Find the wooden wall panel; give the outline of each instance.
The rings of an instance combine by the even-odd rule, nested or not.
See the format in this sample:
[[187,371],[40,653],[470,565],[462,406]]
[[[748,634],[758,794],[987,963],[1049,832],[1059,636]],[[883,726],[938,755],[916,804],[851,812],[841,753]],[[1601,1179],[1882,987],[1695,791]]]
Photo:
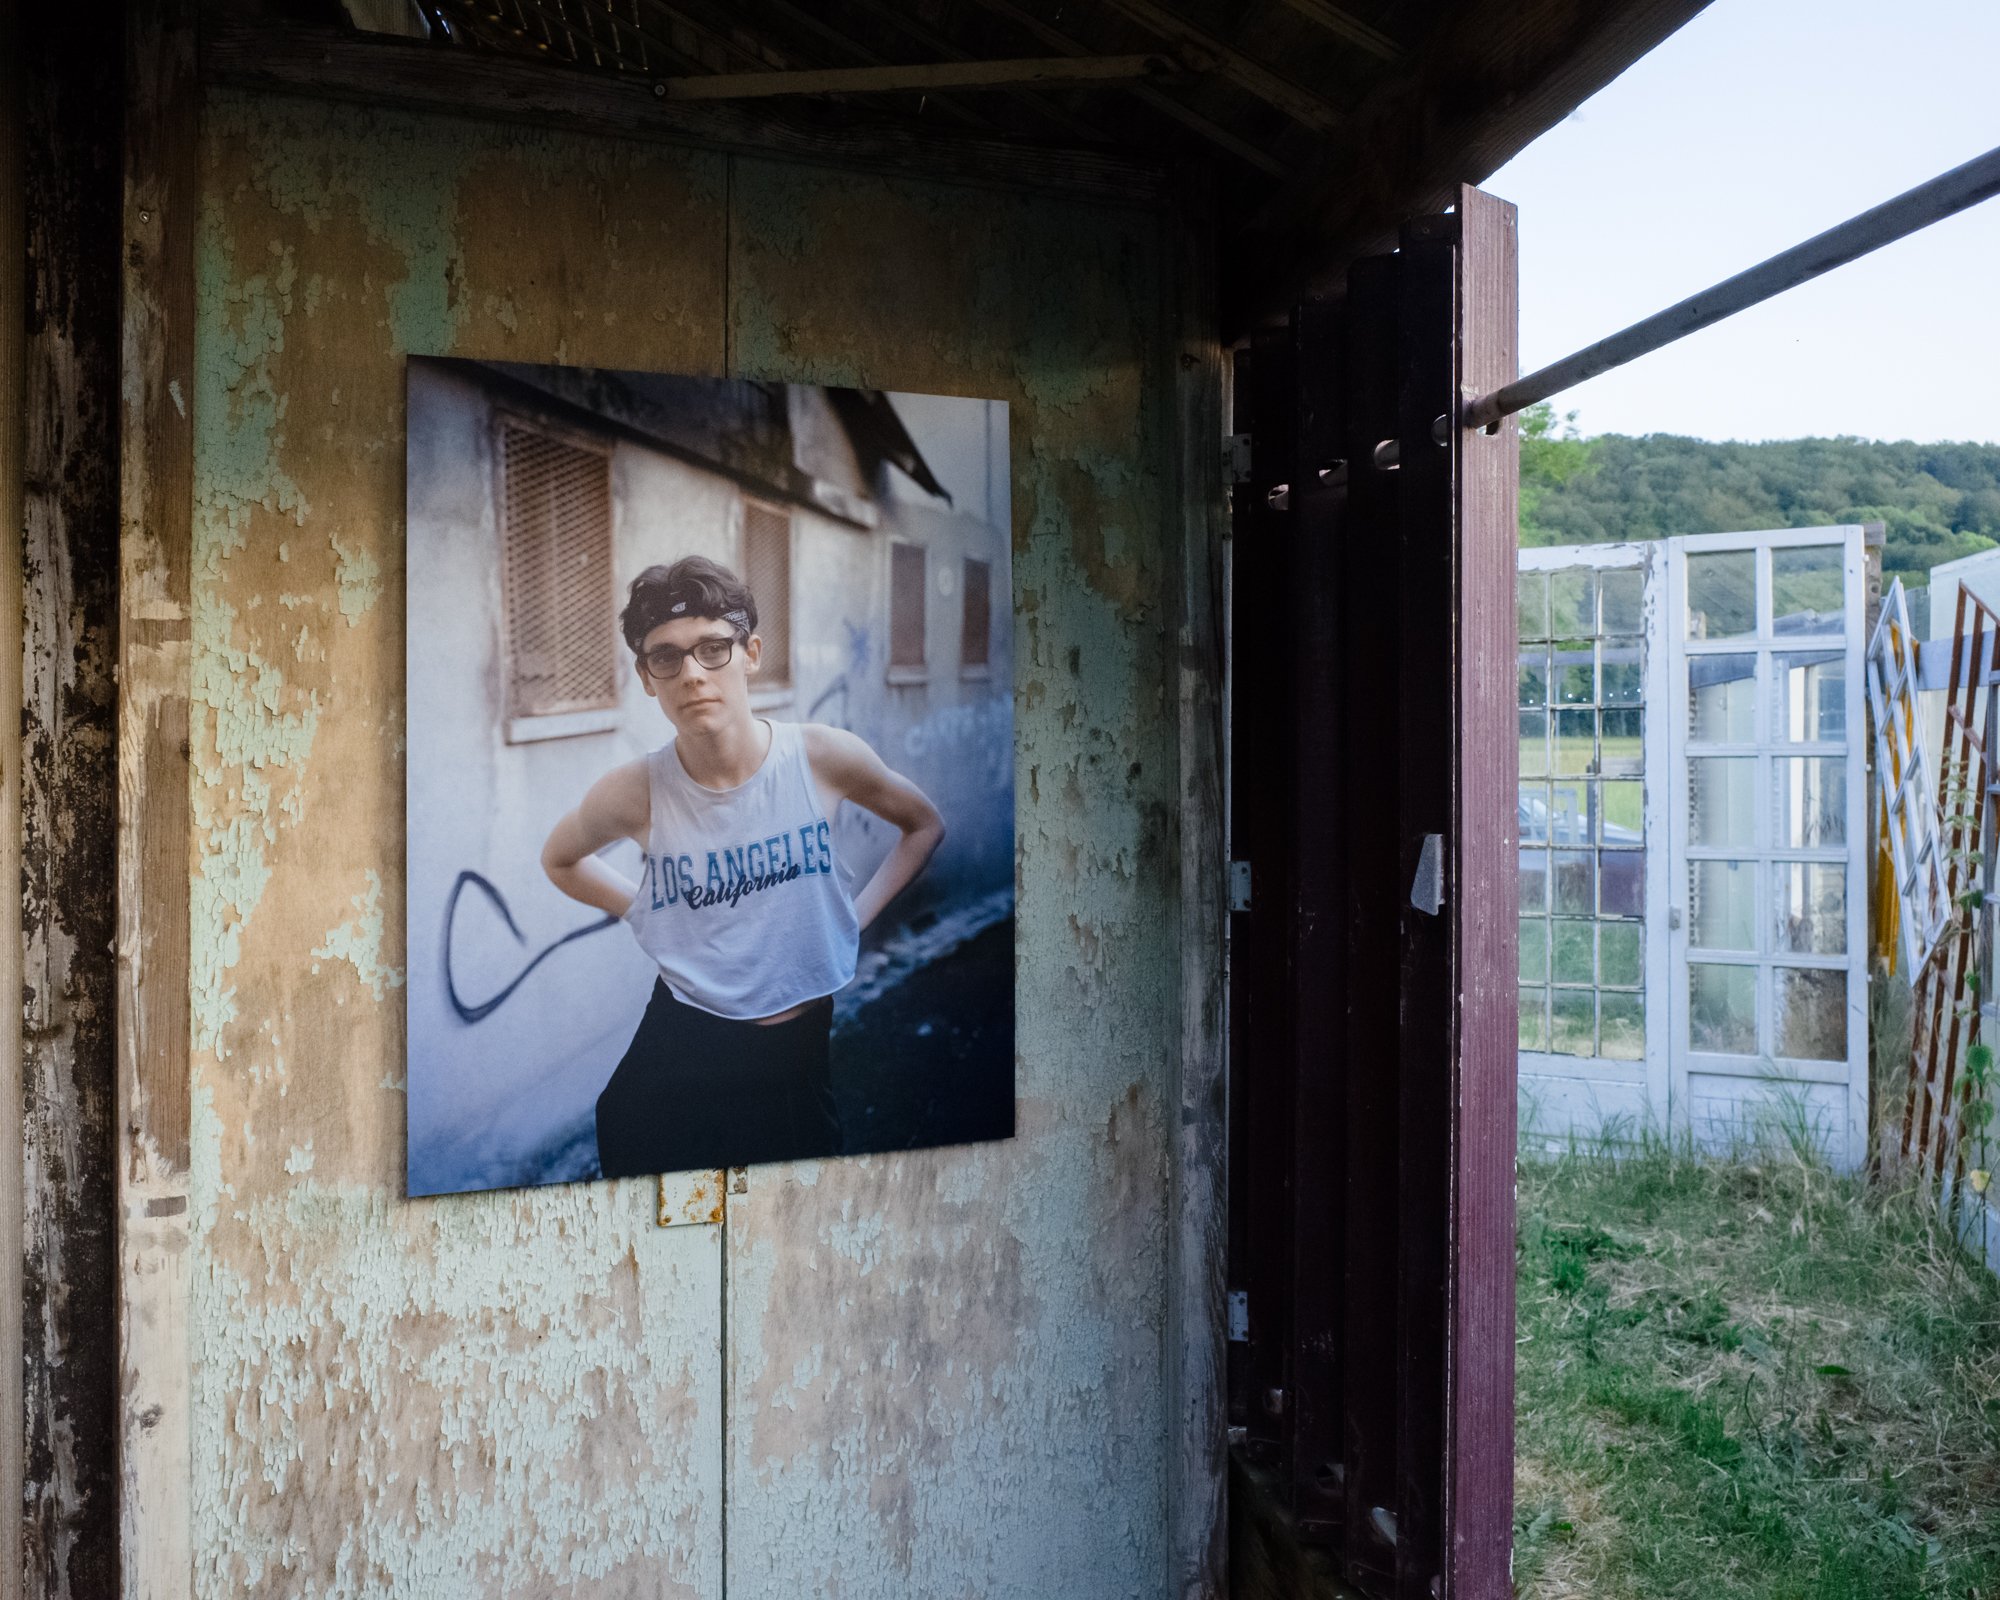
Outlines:
[[187,1296],[189,1104],[189,602],[192,496],[193,245],[197,205],[195,10],[192,0],[167,0],[131,10],[126,49],[119,611],[117,1108],[120,1251],[120,1522],[123,1592],[134,1600],[177,1600],[190,1592]]
[[[25,69],[20,7],[0,7],[0,731],[0,849],[0,898],[8,902],[21,886],[22,744],[17,736],[22,714],[22,455],[26,388],[25,357],[24,116]],[[0,1239],[14,1244],[0,1250],[0,1375],[0,1503],[22,1505],[22,1215],[22,924],[11,912],[0,927]],[[0,1538],[0,1600],[20,1600],[21,1542],[17,1537]]]
[[1396,1180],[1401,1152],[1398,945],[1394,936],[1408,889],[1401,832],[1398,683],[1402,609],[1384,598],[1400,594],[1403,583],[1397,497],[1399,476],[1375,468],[1376,445],[1397,435],[1397,262],[1377,256],[1356,263],[1347,283],[1349,484],[1340,591],[1341,657],[1345,682],[1370,685],[1345,707],[1341,753],[1342,786],[1363,788],[1362,800],[1345,806],[1346,899],[1344,1084],[1346,1137],[1343,1224],[1344,1557],[1355,1579],[1383,1581],[1393,1573],[1397,1467],[1396,1357],[1401,1343],[1401,1309],[1393,1287],[1404,1234]]
[[1174,1148],[1168,1327],[1168,1592],[1180,1600],[1220,1600],[1225,1593],[1226,1396],[1224,1386],[1224,1272],[1226,1257],[1226,1045],[1224,1037],[1225,812],[1223,799],[1225,643],[1223,547],[1228,512],[1219,463],[1223,354],[1216,334],[1215,215],[1212,178],[1203,172],[1185,174],[1187,200],[1168,218],[1166,254],[1176,271],[1166,339],[1173,361],[1176,418],[1166,471],[1179,515],[1176,624],[1178,752],[1180,1011],[1178,1136]]
[[116,1483],[116,1259],[114,1138],[117,708],[115,679],[119,537],[118,416],[122,27],[116,8],[41,7],[24,12],[22,50],[27,286],[24,512],[22,903],[25,1473],[24,1590],[56,1600],[95,1600],[118,1590]]

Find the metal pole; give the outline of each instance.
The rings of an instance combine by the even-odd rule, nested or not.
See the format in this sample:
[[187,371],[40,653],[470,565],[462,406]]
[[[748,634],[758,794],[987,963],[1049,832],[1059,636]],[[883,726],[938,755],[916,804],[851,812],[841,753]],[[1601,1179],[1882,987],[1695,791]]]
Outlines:
[[1459,420],[1464,428],[1488,428],[1507,416],[1677,340],[2000,193],[2000,148],[1995,149],[1588,347],[1475,400],[1465,407]]

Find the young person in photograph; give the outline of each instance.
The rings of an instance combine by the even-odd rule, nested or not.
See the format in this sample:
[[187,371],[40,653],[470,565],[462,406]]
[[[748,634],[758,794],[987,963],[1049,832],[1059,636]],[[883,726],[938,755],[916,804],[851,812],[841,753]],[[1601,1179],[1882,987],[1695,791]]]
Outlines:
[[[600,1164],[608,1178],[837,1153],[841,1142],[827,1075],[834,994],[855,975],[860,933],[924,868],[946,833],[943,820],[926,796],[852,732],[818,724],[777,722],[752,715],[750,690],[762,649],[755,598],[733,572],[706,558],[689,557],[636,577],[619,620],[641,683],[672,725],[673,736],[654,753],[606,772],[553,828],[541,854],[545,872],[564,894],[623,919],[660,972],[636,1035],[596,1104]],[[852,894],[834,857],[832,823],[841,801],[850,801],[893,825],[900,837],[868,881]],[[597,852],[626,837],[644,850],[643,880],[635,886],[605,864]]]

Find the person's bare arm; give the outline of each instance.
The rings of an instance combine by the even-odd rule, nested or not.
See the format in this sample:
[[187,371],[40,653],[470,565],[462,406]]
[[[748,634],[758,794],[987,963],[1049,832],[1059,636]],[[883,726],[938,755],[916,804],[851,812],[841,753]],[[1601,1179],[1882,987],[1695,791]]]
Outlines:
[[858,919],[864,930],[893,898],[921,873],[945,836],[945,824],[937,809],[913,782],[890,769],[866,742],[844,730],[810,723],[804,730],[808,757],[815,777],[827,792],[863,807],[900,830],[901,837],[854,900]]
[[650,798],[645,760],[641,759],[615,769],[595,782],[576,809],[564,815],[552,830],[541,852],[542,868],[557,888],[574,899],[620,918],[626,913],[638,889],[598,858],[596,852],[623,837],[643,841],[650,819]]

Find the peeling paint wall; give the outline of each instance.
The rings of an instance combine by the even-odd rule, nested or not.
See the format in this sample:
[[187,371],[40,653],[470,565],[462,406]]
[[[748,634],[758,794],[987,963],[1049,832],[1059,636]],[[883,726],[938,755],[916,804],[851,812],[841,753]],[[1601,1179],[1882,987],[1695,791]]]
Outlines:
[[759,1175],[729,1211],[729,1566],[731,1595],[1152,1595],[1164,1590],[1166,1107],[1179,1038],[1173,709],[1164,619],[1161,458],[1160,275],[1151,220],[742,161],[733,182],[731,310],[734,361],[746,375],[990,394],[1010,401],[1014,457],[1018,844],[1019,848],[1017,1138],[1006,1143],[806,1166]]
[[[1174,708],[1166,637],[1159,223],[1149,215],[454,121],[223,94],[205,107],[196,393],[194,1059],[195,1544],[199,1593],[222,1595],[719,1595],[750,1595],[1158,1595],[1165,1580],[1167,1118],[1178,1039]],[[754,1171],[721,1227],[655,1228],[647,1182],[403,1202],[403,357],[406,352],[597,364],[991,395],[1013,406],[1020,994],[1019,1137],[1005,1144]]]

